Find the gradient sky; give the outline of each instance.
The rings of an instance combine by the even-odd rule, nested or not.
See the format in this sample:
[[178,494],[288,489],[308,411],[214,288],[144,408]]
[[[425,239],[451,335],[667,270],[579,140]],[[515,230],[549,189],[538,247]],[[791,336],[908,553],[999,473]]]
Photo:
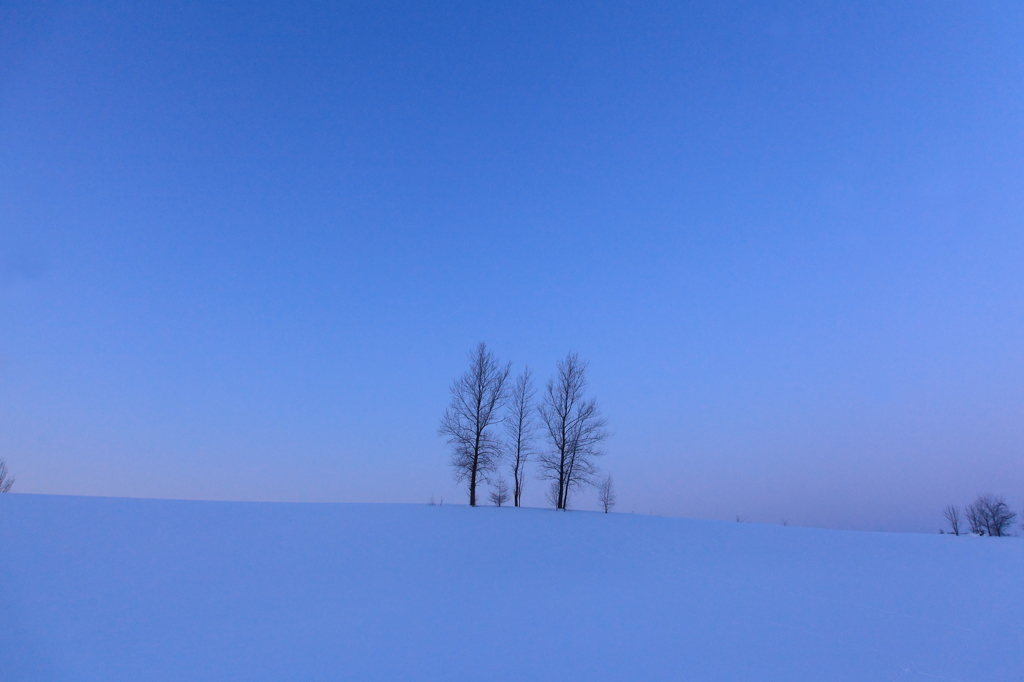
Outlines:
[[[21,492],[248,500],[425,502],[432,496],[463,503],[436,429],[467,353],[478,341],[544,380],[570,349],[590,361],[592,386],[614,432],[604,463],[620,487],[619,511],[862,529],[937,531],[942,506],[988,490],[1024,502],[1024,3],[1008,2],[554,3],[2,3],[0,9],[0,444]],[[542,484],[529,480],[525,501],[543,505]]]

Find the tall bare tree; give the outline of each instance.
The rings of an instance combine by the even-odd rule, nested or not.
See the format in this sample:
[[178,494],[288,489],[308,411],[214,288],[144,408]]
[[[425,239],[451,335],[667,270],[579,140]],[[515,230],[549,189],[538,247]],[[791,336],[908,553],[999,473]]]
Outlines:
[[4,459],[0,458],[0,493],[6,493],[10,491],[13,485],[15,478],[9,474],[8,468]]
[[603,454],[600,446],[610,435],[605,429],[607,422],[601,415],[595,399],[585,399],[587,381],[586,377],[587,363],[580,360],[576,353],[570,353],[565,360],[558,362],[556,378],[549,380],[539,411],[550,448],[539,456],[540,478],[553,480],[552,494],[557,509],[567,510],[571,493],[595,483],[597,472],[596,458]]
[[978,497],[966,510],[966,516],[971,527],[972,533],[998,537],[1008,535],[1016,517],[1016,513],[1011,510],[1003,497],[986,494]]
[[598,489],[599,501],[604,512],[609,513],[611,509],[616,505],[617,497],[613,483],[612,478],[609,474],[601,483]]
[[952,534],[959,536],[961,527],[962,519],[961,511],[958,506],[951,504],[945,507],[942,513],[949,524]]
[[536,428],[533,402],[535,395],[531,370],[527,367],[518,377],[510,392],[509,407],[505,420],[506,436],[506,452],[513,479],[513,487],[512,494],[514,506],[519,508],[523,490],[526,464],[533,453],[533,444]]
[[451,385],[452,400],[441,421],[439,434],[446,437],[453,449],[451,463],[455,470],[456,481],[468,480],[469,506],[477,506],[477,485],[487,480],[490,473],[495,470],[501,455],[501,442],[493,433],[492,427],[500,421],[500,411],[507,397],[507,381],[512,363],[502,366],[481,341],[476,350],[469,353],[470,366],[466,373]]

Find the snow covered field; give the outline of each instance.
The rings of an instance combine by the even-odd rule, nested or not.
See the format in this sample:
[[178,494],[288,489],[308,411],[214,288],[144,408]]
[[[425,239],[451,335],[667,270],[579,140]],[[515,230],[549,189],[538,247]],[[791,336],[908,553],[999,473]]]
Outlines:
[[4,680],[116,681],[181,680],[774,680],[1024,680],[1024,540],[849,532],[613,514],[444,506],[186,502],[0,494],[0,676]]

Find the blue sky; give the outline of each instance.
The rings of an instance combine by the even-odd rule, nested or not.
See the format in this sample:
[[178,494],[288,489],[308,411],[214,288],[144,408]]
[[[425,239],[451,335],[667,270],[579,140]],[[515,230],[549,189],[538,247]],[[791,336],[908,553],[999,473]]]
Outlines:
[[[853,528],[935,531],[941,507],[989,490],[1024,504],[1024,337],[1024,6],[1014,3],[732,3],[311,4],[114,3],[5,3],[0,14],[0,447],[24,492],[228,499],[423,502],[432,495],[462,502],[436,431],[451,382],[478,341],[544,380],[569,350],[591,361],[592,388],[614,432],[604,464],[619,482],[621,511]],[[531,482],[526,502],[542,505],[542,484]]]

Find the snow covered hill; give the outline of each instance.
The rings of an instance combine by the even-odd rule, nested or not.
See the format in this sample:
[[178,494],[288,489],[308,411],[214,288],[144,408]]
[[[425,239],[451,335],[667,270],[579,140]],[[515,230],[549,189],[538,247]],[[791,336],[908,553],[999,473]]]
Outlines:
[[1024,680],[1024,539],[864,533],[582,512],[449,506],[186,502],[0,494],[0,676],[4,681],[295,680],[745,680]]

